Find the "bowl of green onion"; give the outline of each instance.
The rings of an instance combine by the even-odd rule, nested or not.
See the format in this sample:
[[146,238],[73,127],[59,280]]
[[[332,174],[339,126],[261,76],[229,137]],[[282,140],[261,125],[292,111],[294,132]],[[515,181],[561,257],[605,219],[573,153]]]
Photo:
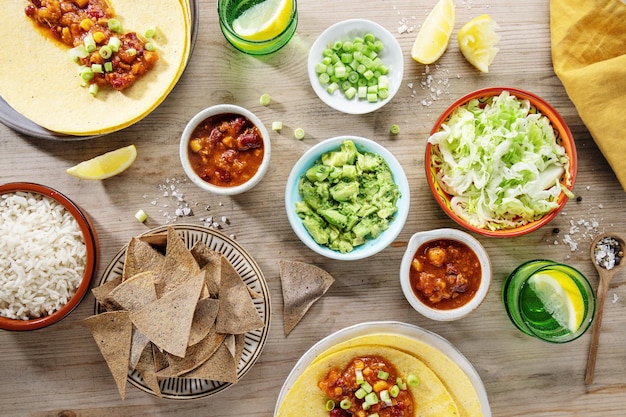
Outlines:
[[515,237],[537,230],[552,220],[571,197],[577,170],[577,155],[573,136],[563,119],[551,105],[533,93],[513,88],[493,87],[475,91],[456,100],[437,120],[426,145],[425,166],[427,179],[435,200],[449,217],[468,230],[482,235],[494,237]]
[[348,114],[366,114],[379,109],[391,100],[399,89],[403,76],[403,53],[398,41],[387,29],[372,21],[361,19],[351,19],[336,23],[325,30],[317,39],[311,47],[308,58],[308,73],[313,90],[326,104],[335,109]]

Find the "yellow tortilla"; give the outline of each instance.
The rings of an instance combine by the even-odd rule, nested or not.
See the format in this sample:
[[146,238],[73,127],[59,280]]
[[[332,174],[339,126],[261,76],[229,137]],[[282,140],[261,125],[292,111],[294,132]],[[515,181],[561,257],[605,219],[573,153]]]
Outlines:
[[356,337],[348,341],[337,344],[320,355],[313,361],[313,365],[327,356],[343,350],[350,349],[364,345],[376,345],[390,347],[400,350],[417,358],[427,365],[441,380],[455,400],[461,417],[483,417],[482,409],[478,395],[474,386],[465,372],[451,359],[437,348],[418,340],[400,335],[386,334],[374,334]]
[[332,368],[343,370],[348,363],[358,356],[381,356],[391,363],[396,369],[401,377],[405,379],[410,374],[417,376],[420,382],[417,386],[408,386],[412,393],[415,411],[415,417],[456,417],[460,415],[454,400],[442,382],[432,370],[421,361],[413,356],[389,347],[377,345],[362,345],[340,350],[329,353],[317,358],[302,374],[287,393],[275,417],[328,417],[328,412],[325,408],[325,404],[328,399],[326,395],[317,385],[319,381],[324,379]]
[[11,1],[6,3],[0,16],[0,27],[3,33],[0,39],[0,96],[14,109],[42,127],[61,133],[83,136],[108,133],[127,127],[145,117],[165,99],[182,74],[190,52],[190,10],[186,0],[161,0],[151,3],[138,1],[108,0],[125,30],[135,32],[141,36],[148,27],[156,26],[158,30],[153,42],[159,55],[159,60],[151,71],[140,79],[132,86],[122,92],[109,88],[101,88],[97,96],[93,97],[81,86],[77,72],[78,65],[67,56],[68,47],[47,37],[24,12],[27,1]]

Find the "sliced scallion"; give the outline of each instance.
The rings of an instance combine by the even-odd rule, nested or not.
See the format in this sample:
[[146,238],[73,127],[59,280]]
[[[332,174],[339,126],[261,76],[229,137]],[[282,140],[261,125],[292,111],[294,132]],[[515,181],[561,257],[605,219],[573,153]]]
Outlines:
[[145,45],[145,49],[148,51],[154,51],[155,49],[155,47],[153,43],[149,42],[148,41]]
[[272,130],[276,131],[277,132],[281,131],[283,127],[283,123],[280,121],[275,121],[273,122],[272,123],[272,127],[271,125]]
[[145,211],[140,209],[140,210],[136,212],[135,217],[138,221],[142,223],[146,221],[148,216],[145,212]]
[[396,135],[399,134],[400,130],[400,127],[396,124],[392,124],[390,128],[390,132],[392,135]]
[[266,93],[261,95],[259,100],[261,105],[266,106],[268,106],[271,102],[271,96],[268,94]]
[[144,36],[147,38],[152,38],[155,36],[156,36],[157,31],[157,27],[155,26],[151,26],[145,31]]
[[346,398],[347,399],[342,399],[340,403],[340,408],[344,410],[346,410],[350,408],[351,406],[352,405],[350,400]]
[[83,38],[83,43],[85,48],[88,53],[94,52],[97,48],[96,43],[94,39],[92,34],[88,34]]
[[87,57],[89,55],[84,45],[85,44],[83,44],[70,49],[68,52],[68,56],[75,62],[76,62],[80,59]]
[[382,370],[378,370],[378,374],[377,375],[378,379],[385,380],[387,380],[389,376],[389,373]]
[[121,44],[120,38],[114,37],[113,36],[109,38],[108,45],[110,47],[113,52],[118,52]]
[[92,64],[91,67],[92,71],[95,73],[104,73],[102,64]]
[[325,407],[326,411],[332,411],[335,407],[335,402],[331,399],[330,399],[326,402]]
[[121,22],[117,19],[112,18],[108,20],[107,25],[110,30],[117,33],[122,33],[122,31],[123,31]]
[[112,62],[108,61],[104,63],[104,68],[105,72],[112,72],[113,70],[113,66]]
[[366,395],[364,399],[365,403],[369,404],[370,406],[373,405],[377,404],[379,401],[378,396],[375,392],[371,392]]
[[299,140],[302,140],[305,136],[305,132],[303,128],[296,128],[294,131],[294,137]]
[[363,399],[367,394],[367,393],[362,387],[358,389],[355,392],[355,397],[358,399]]
[[400,391],[399,387],[397,385],[393,385],[389,390],[390,395],[394,398],[398,396]]
[[99,88],[97,84],[93,83],[94,84],[90,84],[88,90],[89,94],[93,96],[94,97],[98,94]]
[[99,53],[102,58],[106,60],[107,59],[108,59],[112,56],[113,52],[111,48],[107,45],[103,45],[99,50]]
[[409,374],[407,378],[407,381],[408,385],[413,386],[415,386],[419,384],[419,378],[415,375],[413,374]]

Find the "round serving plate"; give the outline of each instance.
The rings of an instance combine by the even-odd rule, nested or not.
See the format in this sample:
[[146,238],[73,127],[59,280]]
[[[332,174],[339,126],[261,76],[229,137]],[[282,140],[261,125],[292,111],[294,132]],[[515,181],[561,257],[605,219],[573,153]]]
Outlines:
[[[224,255],[237,271],[244,282],[250,289],[262,297],[252,299],[255,307],[264,323],[264,328],[245,333],[245,345],[242,357],[237,368],[237,379],[240,380],[251,368],[259,357],[268,337],[270,324],[271,311],[269,289],[259,266],[249,253],[237,243],[221,232],[201,226],[185,224],[170,225],[178,232],[190,250],[196,242],[201,241],[213,250]],[[186,400],[210,396],[229,388],[233,383],[201,379],[168,378],[158,381],[163,398]],[[114,257],[105,270],[99,284],[99,286],[122,275],[127,246],[126,244]],[[128,373],[128,381],[138,388],[153,395],[157,395],[145,383],[137,371],[133,370]],[[152,234],[167,232],[167,226],[161,226],[143,233],[142,236]],[[99,314],[105,311],[96,300],[95,305],[95,314]]]
[[486,391],[481,378],[473,366],[463,354],[447,340],[435,333],[414,325],[395,321],[377,321],[375,322],[366,322],[347,327],[329,335],[315,344],[298,360],[282,387],[275,406],[274,416],[276,416],[279,408],[286,395],[300,376],[315,360],[318,356],[334,346],[357,337],[384,333],[387,334],[408,337],[423,342],[440,351],[462,369],[469,379],[476,391],[482,410],[483,417],[491,417],[491,412]]
[[[15,110],[0,96],[0,122],[14,131],[33,137],[61,141],[74,141],[90,139],[105,135],[78,136],[60,133],[49,130],[35,123]],[[191,19],[191,30],[190,37],[191,42],[188,63],[196,44],[199,20],[199,0],[189,0]]]

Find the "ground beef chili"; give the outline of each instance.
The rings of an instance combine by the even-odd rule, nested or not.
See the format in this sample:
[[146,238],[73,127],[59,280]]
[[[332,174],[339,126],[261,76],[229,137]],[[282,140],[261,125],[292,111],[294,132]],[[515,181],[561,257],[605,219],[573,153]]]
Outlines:
[[[110,69],[102,72],[95,72],[88,84],[96,84],[100,87],[110,85],[115,89],[121,91],[133,85],[139,77],[143,75],[153,68],[159,58],[158,54],[153,51],[146,50],[146,43],[134,32],[117,33],[109,28],[108,21],[114,18],[114,9],[104,0],[29,0],[29,4],[25,8],[25,14],[40,26],[46,29],[50,37],[71,48],[83,45],[85,37],[90,35],[95,39],[96,47],[95,51],[89,52],[87,56],[79,58],[79,64],[90,67],[94,64],[103,64],[110,61]],[[100,52],[101,47],[108,44],[112,36],[120,39],[120,45],[118,51],[112,53],[110,57],[104,58]]]
[[[389,392],[396,383],[399,375],[394,366],[382,356],[373,356],[355,357],[343,370],[335,369],[330,370],[325,379],[318,382],[318,386],[335,404],[335,408],[329,411],[329,417],[365,417],[375,413],[380,417],[408,417],[414,415],[414,401],[410,391],[406,389],[400,389],[396,397],[391,396],[388,404],[381,400],[383,390]],[[377,403],[370,406],[366,411],[363,406],[365,399],[359,399],[356,394],[361,385],[357,381],[357,369],[362,374],[363,378],[376,394],[379,399]],[[345,409],[340,408],[340,403],[345,400],[349,401],[350,406]],[[385,376],[379,375],[380,370]]]
[[264,155],[263,139],[257,127],[248,119],[244,116],[236,114],[222,114],[208,117],[196,127],[192,133],[189,143],[189,160],[192,168],[204,181],[217,186],[229,187],[241,185],[253,177],[258,170]]
[[421,245],[414,255],[410,272],[410,282],[414,293],[425,304],[433,308],[445,310],[456,308],[465,304],[476,294],[481,281],[481,267],[479,259],[472,249],[464,243],[449,239],[441,239],[427,242]]

